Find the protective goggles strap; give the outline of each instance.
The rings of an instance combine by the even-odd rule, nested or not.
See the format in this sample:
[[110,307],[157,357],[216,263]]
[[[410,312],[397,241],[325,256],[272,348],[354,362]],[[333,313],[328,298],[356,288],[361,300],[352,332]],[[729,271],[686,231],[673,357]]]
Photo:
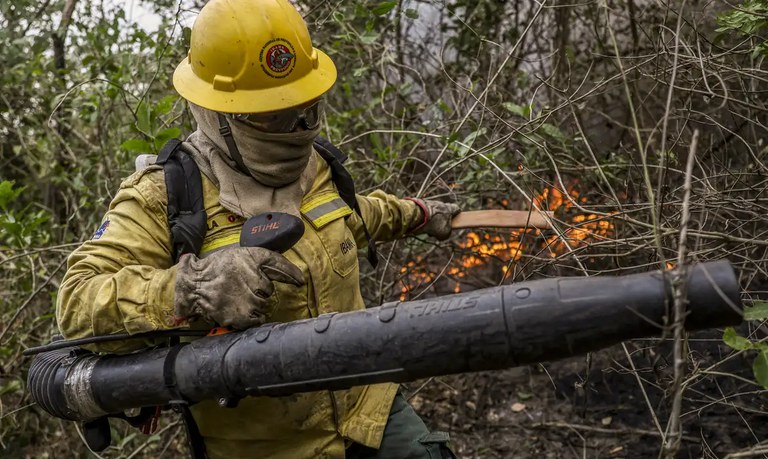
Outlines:
[[219,125],[219,132],[223,137],[229,151],[230,156],[235,162],[238,170],[245,175],[250,176],[251,175],[245,165],[234,138],[232,135],[231,127],[223,114],[217,113]]
[[231,115],[234,119],[243,121],[263,132],[278,133],[287,133],[294,132],[300,124],[308,130],[315,130],[320,124],[320,120],[324,99],[319,99],[310,105],[302,108],[296,108],[286,109],[276,112],[267,113],[233,114]]

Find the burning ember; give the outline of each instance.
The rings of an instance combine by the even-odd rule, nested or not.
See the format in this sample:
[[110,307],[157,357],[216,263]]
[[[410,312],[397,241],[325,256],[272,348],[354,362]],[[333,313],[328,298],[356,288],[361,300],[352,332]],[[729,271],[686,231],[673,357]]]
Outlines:
[[[514,230],[508,233],[471,231],[466,233],[462,239],[456,243],[455,257],[448,266],[435,271],[419,256],[401,268],[402,282],[400,301],[408,300],[413,292],[429,288],[441,275],[446,276],[453,282],[453,292],[458,293],[462,291],[462,280],[483,269],[490,269],[501,264],[501,273],[504,277],[512,266],[524,257],[533,258],[540,253],[548,253],[550,258],[555,258],[571,250],[586,246],[592,242],[610,239],[615,231],[614,223],[603,215],[584,213],[572,214],[580,210],[577,205],[584,205],[587,201],[572,184],[566,192],[555,187],[547,188],[533,200],[538,209],[554,211],[556,220],[569,223],[557,225],[561,232],[532,229]],[[508,208],[510,203],[506,200],[501,200],[499,207]]]

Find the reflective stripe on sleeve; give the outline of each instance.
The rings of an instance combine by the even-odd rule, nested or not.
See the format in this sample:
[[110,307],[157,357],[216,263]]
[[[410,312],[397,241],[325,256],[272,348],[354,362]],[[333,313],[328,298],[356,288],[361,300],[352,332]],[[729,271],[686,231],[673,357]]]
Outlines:
[[353,212],[339,196],[337,193],[325,193],[303,204],[301,208],[302,215],[318,230],[330,222],[339,218],[349,215]]

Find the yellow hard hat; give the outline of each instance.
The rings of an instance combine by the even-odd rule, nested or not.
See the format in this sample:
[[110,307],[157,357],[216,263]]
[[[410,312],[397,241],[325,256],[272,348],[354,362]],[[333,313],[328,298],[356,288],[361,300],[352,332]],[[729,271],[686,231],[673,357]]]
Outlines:
[[271,112],[298,106],[318,98],[332,87],[337,77],[335,65],[325,53],[313,47],[306,24],[297,10],[286,0],[211,0],[202,9],[193,26],[188,57],[177,66],[173,76],[174,87],[182,97],[195,104],[214,111],[228,113],[258,113]]

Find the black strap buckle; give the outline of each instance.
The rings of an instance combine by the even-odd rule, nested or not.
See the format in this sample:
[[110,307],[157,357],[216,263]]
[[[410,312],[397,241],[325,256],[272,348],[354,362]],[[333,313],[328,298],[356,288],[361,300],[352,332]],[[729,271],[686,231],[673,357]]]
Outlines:
[[219,131],[222,136],[231,136],[232,131],[230,125],[226,124],[224,124],[219,126]]

